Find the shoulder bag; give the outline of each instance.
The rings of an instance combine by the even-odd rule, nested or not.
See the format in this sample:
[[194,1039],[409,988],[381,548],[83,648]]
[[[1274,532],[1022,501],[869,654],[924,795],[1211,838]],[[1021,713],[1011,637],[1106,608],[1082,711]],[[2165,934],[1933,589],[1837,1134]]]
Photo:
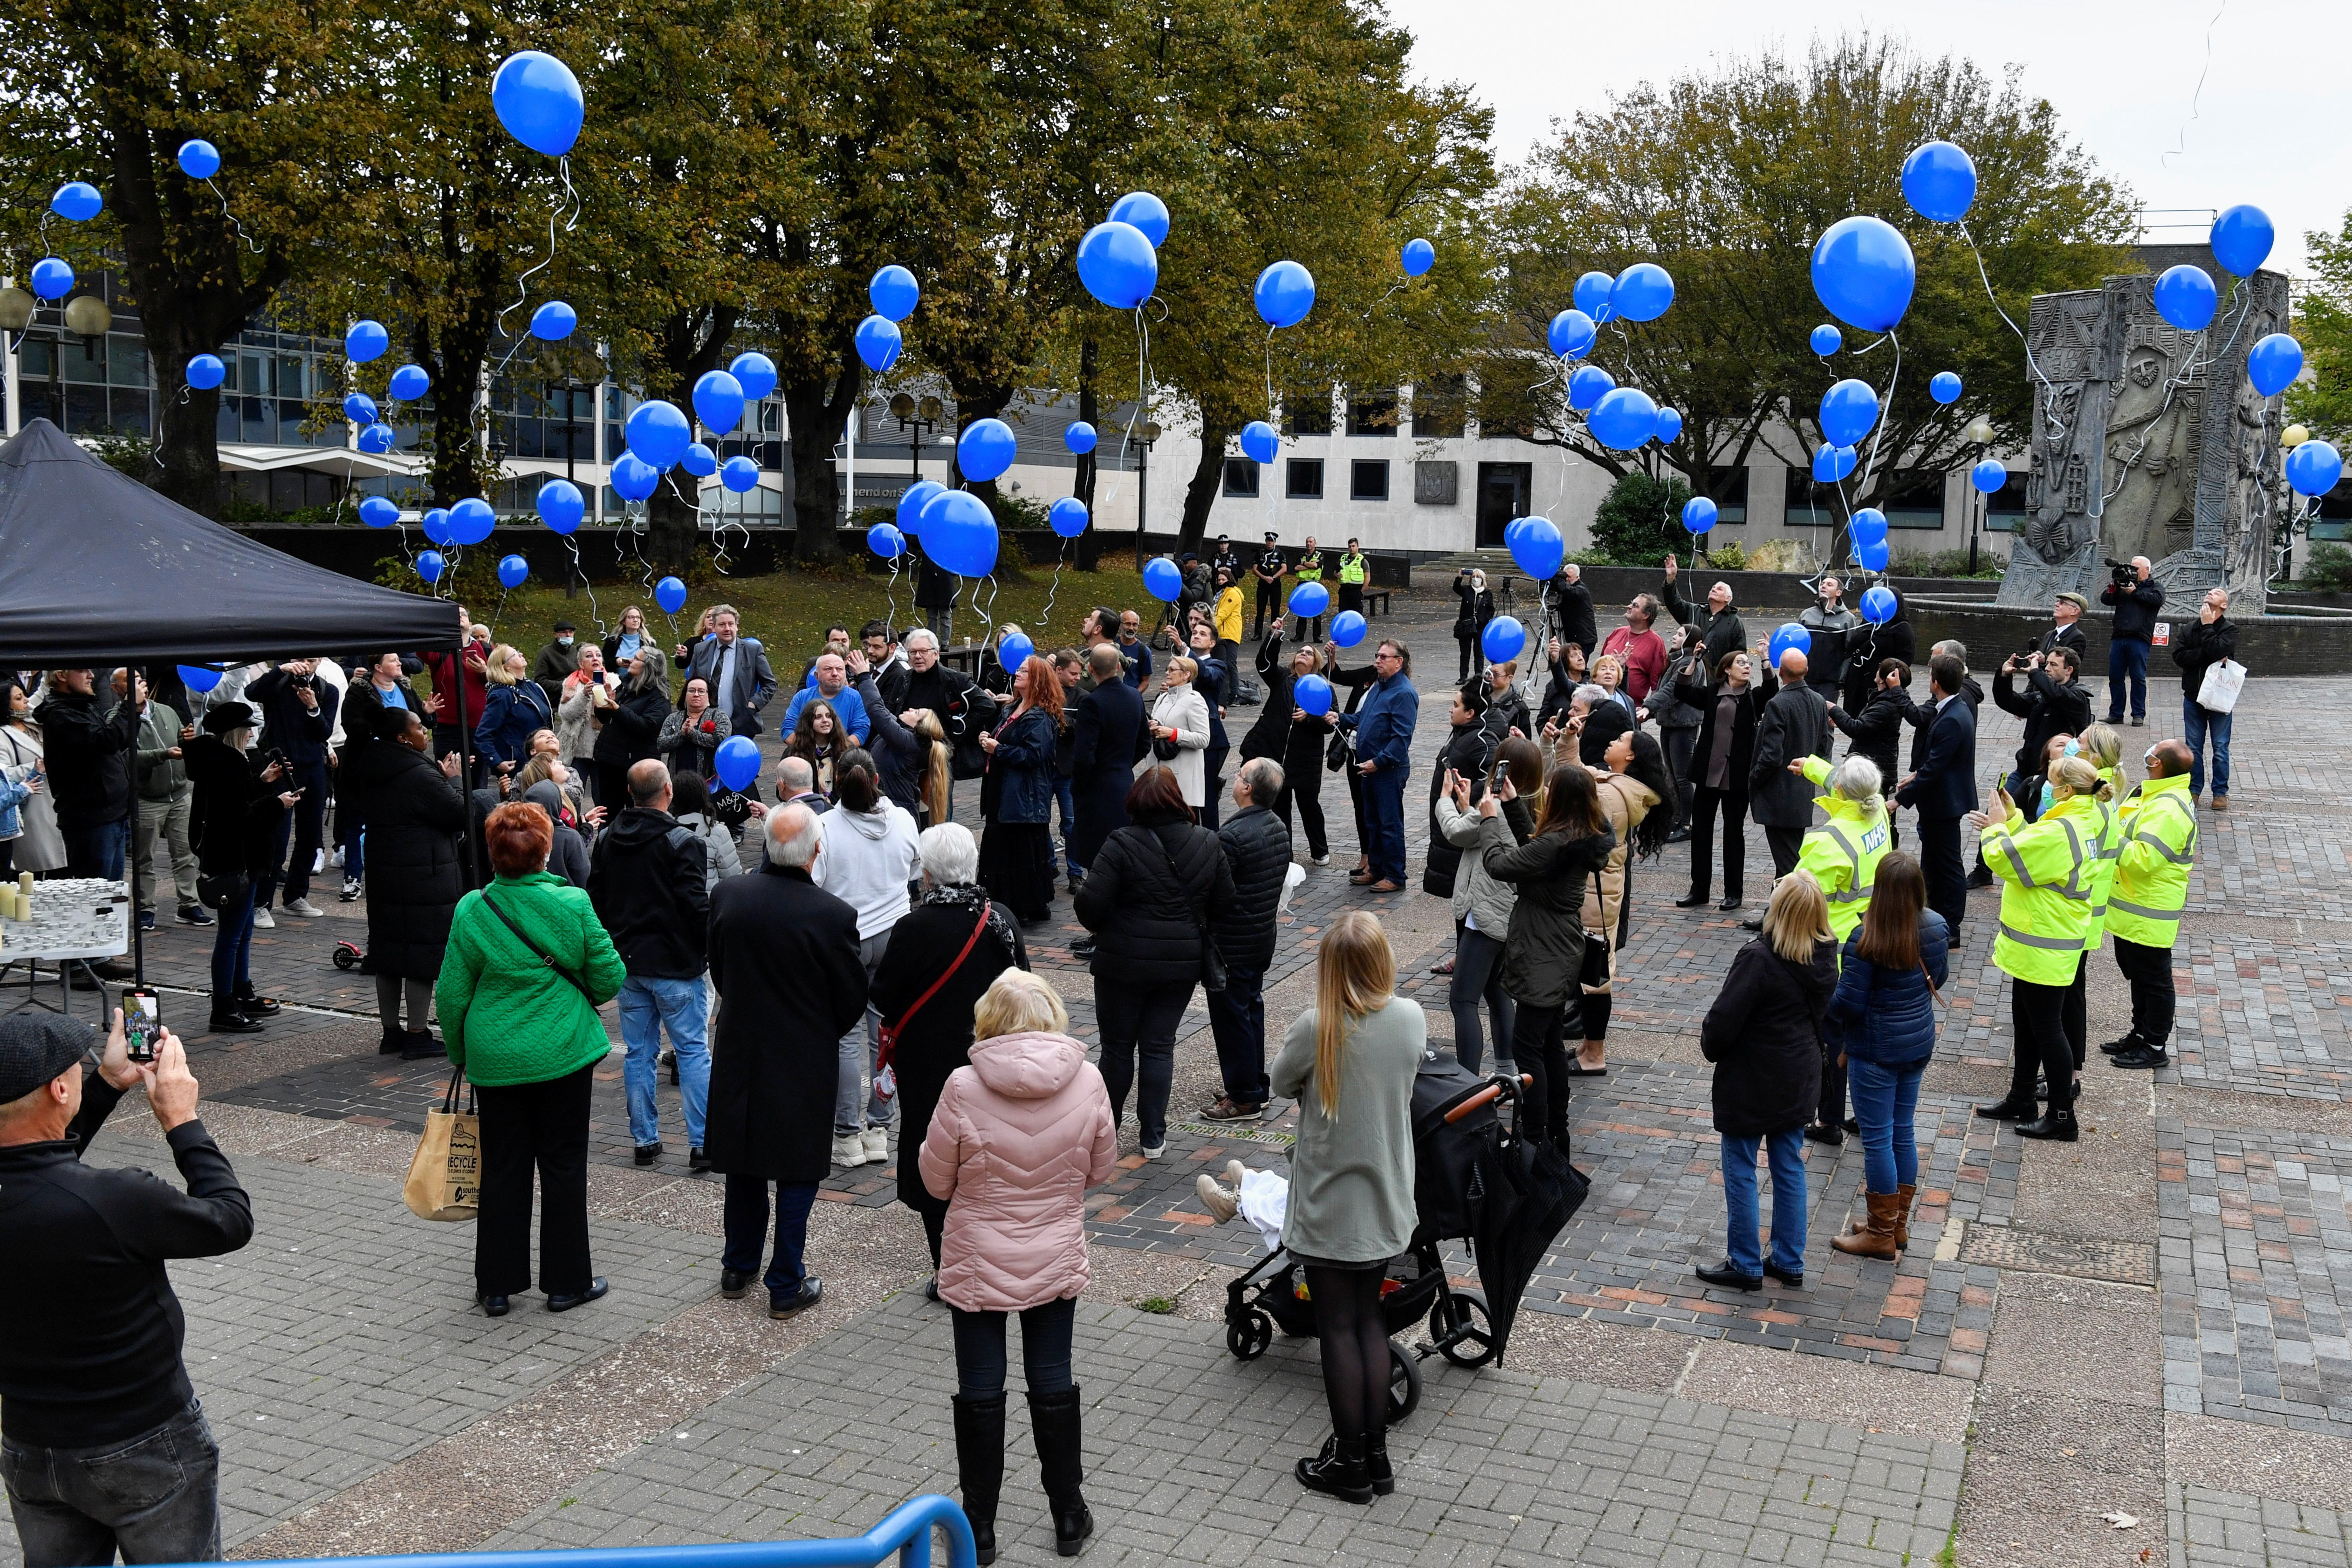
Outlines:
[[457,1091],[464,1075],[463,1066],[454,1069],[442,1107],[427,1111],[425,1129],[413,1155],[404,1186],[404,1202],[419,1218],[440,1221],[467,1221],[478,1218],[480,1172],[478,1118],[471,1084],[467,1086],[467,1109],[462,1113],[457,1110]]
[[894,1061],[898,1036],[929,999],[959,971],[986,928],[992,904],[983,898],[981,916],[954,960],[930,986],[915,999],[895,1023],[884,1023],[879,1026],[877,1064],[874,1076],[876,1096],[886,1101],[895,1098],[896,1085]]
[[[1203,910],[1201,915],[1202,944],[1199,981],[1205,992],[1223,993],[1228,987],[1227,972]],[[1172,879],[1181,891],[1181,878],[1172,853],[1156,830],[1146,829],[1168,860]]]
[[[1611,941],[1606,929],[1597,932],[1588,928],[1584,932],[1584,940],[1579,981],[1581,988],[1596,990],[1607,988],[1611,982]],[[1597,900],[1601,908],[1606,926],[1606,897],[1600,869],[1596,868],[1592,878]]]
[[[542,966],[565,980],[594,1009],[599,1005],[581,978],[566,968],[537,945],[495,902],[486,888],[482,893],[482,901],[540,961]],[[686,831],[680,828],[673,831]]]

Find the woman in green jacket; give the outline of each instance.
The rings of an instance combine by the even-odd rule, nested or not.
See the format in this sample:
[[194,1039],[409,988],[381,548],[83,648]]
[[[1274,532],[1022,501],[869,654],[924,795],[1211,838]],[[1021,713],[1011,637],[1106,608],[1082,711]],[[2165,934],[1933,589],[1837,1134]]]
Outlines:
[[449,1057],[471,1080],[478,1094],[480,1178],[476,1266],[478,1298],[489,1316],[506,1315],[511,1295],[530,1289],[532,1178],[536,1168],[543,1205],[539,1279],[551,1312],[564,1312],[605,1295],[609,1282],[592,1274],[587,1222],[586,1160],[592,1071],[611,1048],[598,1008],[619,994],[625,970],[586,893],[545,870],[553,828],[543,808],[512,802],[492,810],[484,826],[485,844],[496,878],[491,887],[466,894],[456,911],[435,993]]

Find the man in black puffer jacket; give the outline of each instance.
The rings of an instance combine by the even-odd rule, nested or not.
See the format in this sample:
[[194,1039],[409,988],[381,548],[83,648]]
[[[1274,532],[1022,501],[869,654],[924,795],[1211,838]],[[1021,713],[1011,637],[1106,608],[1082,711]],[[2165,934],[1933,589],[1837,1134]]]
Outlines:
[[709,1072],[705,987],[709,910],[706,842],[669,814],[673,789],[667,766],[646,758],[627,769],[630,805],[597,837],[591,857],[587,891],[628,972],[618,999],[625,1048],[624,1078],[636,1165],[652,1165],[663,1152],[655,1089],[661,1033],[667,1028],[678,1072],[692,1172],[709,1168],[702,1145]]
[[1244,764],[1232,788],[1236,813],[1217,831],[1233,881],[1233,898],[1217,905],[1212,920],[1213,935],[1228,976],[1225,990],[1208,995],[1208,1007],[1225,1092],[1201,1113],[1212,1121],[1237,1121],[1263,1116],[1269,1103],[1262,981],[1275,952],[1278,909],[1293,853],[1288,826],[1270,807],[1283,790],[1285,776],[1279,764],[1261,757]]

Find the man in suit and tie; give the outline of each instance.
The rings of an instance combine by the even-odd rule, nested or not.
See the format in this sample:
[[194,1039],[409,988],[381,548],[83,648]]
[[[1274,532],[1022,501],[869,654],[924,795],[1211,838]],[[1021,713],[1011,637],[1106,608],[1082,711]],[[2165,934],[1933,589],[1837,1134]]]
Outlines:
[[1896,803],[1917,808],[1922,870],[1927,883],[1928,905],[1944,917],[1957,947],[1967,907],[1967,888],[1960,847],[1960,821],[1979,804],[1975,775],[1976,713],[1962,690],[1968,680],[1963,662],[1951,653],[1937,653],[1929,663],[1929,692],[1932,714],[1924,734],[1925,756],[1916,758],[1916,766],[1896,791]]
[[689,676],[700,676],[707,681],[714,701],[728,712],[733,735],[757,737],[764,729],[757,716],[778,687],[761,641],[740,635],[740,616],[732,605],[716,605],[710,612],[711,635],[692,646],[688,664]]

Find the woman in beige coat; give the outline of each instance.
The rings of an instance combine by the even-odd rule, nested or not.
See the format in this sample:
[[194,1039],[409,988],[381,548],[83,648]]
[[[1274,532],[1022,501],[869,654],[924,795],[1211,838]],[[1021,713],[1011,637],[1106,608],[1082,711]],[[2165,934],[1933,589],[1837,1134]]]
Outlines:
[[1570,1075],[1604,1075],[1605,1040],[1622,953],[1630,933],[1630,905],[1627,899],[1632,861],[1655,857],[1662,850],[1672,826],[1672,809],[1653,818],[1654,810],[1675,796],[1658,739],[1644,731],[1633,730],[1618,735],[1606,748],[1604,768],[1593,769],[1598,797],[1617,841],[1605,868],[1586,884],[1583,917],[1586,931],[1608,937],[1609,982],[1583,986],[1580,1002],[1584,1040]]

